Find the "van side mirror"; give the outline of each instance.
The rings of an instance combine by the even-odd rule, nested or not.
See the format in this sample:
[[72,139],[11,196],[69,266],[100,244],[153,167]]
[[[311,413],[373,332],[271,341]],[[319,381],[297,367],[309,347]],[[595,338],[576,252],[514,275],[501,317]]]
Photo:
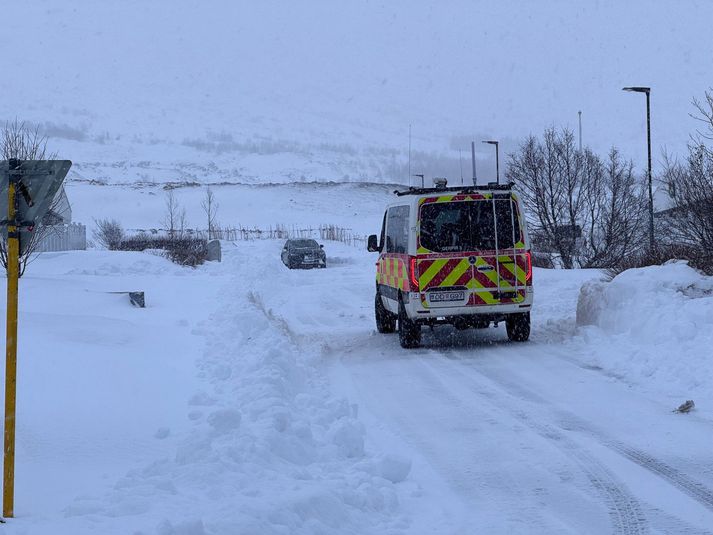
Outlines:
[[378,245],[377,237],[374,233],[373,235],[369,235],[368,240],[367,248],[369,252],[380,252],[380,249]]

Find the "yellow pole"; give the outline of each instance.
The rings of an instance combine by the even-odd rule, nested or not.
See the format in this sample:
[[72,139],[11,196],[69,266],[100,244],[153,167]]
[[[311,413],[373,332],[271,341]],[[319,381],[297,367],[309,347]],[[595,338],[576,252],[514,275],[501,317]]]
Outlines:
[[[16,217],[16,204],[15,200],[16,188],[15,177],[10,176],[8,191],[8,229],[7,252],[7,301],[6,354],[5,407],[4,447],[3,502],[3,516],[13,518],[14,512],[15,427],[16,393],[17,341],[18,303],[19,261],[19,229],[14,225]],[[11,173],[14,167],[10,165]]]

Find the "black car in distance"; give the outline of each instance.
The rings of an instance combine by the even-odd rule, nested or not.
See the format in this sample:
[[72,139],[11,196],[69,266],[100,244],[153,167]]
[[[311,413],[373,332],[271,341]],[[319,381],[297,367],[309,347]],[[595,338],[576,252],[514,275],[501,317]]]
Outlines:
[[303,268],[326,268],[326,255],[323,249],[323,245],[318,244],[314,239],[288,239],[283,247],[281,255],[282,262],[290,269]]

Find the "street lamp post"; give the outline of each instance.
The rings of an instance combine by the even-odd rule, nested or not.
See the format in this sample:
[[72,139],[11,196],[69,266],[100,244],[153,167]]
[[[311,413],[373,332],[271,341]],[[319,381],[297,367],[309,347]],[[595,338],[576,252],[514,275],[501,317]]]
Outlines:
[[483,141],[483,143],[494,145],[495,145],[496,153],[496,181],[498,185],[499,183],[499,142],[494,140],[486,140],[488,141]]
[[648,181],[649,203],[649,227],[650,249],[653,250],[655,246],[654,235],[654,209],[653,198],[651,152],[651,140],[650,117],[650,97],[651,87],[646,87],[637,86],[635,87],[627,87],[623,88],[624,91],[646,93],[647,136],[648,164]]

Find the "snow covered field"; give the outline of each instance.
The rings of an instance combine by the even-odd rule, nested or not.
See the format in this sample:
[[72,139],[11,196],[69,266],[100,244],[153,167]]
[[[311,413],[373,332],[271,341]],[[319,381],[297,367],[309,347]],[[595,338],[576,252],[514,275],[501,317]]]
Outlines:
[[[598,272],[536,270],[532,342],[508,344],[503,328],[463,333],[443,327],[425,335],[422,350],[401,350],[395,336],[375,334],[373,323],[373,259],[371,254],[340,244],[325,242],[329,265],[327,270],[289,271],[279,262],[280,242],[241,242],[225,251],[224,262],[186,270],[148,253],[83,252],[41,255],[22,280],[18,418],[17,517],[0,529],[12,534],[70,533],[211,535],[245,533],[708,533],[713,522],[712,386],[709,352],[713,312],[712,282],[679,265],[652,268],[649,274],[626,273],[600,289]],[[588,306],[589,327],[574,324],[581,284],[607,295],[600,307]],[[145,289],[147,309],[132,308],[126,296],[107,292]],[[670,410],[691,396],[699,407],[690,414],[674,414]],[[642,322],[634,322],[627,307],[642,294]]]
[[[225,227],[255,227],[266,228],[280,224],[300,228],[316,228],[320,225],[331,224],[350,229],[359,234],[377,233],[380,229],[385,204],[392,199],[395,185],[346,183],[279,184],[258,186],[246,184],[211,185],[218,206],[216,219],[219,225]],[[78,183],[69,183],[66,188],[72,205],[74,220],[86,224],[91,234],[95,218],[117,219],[126,229],[162,228],[167,192],[163,184],[141,185],[114,185],[100,186]],[[179,205],[186,210],[188,228],[206,229],[206,215],[201,206],[207,186],[178,187],[172,190]]]

